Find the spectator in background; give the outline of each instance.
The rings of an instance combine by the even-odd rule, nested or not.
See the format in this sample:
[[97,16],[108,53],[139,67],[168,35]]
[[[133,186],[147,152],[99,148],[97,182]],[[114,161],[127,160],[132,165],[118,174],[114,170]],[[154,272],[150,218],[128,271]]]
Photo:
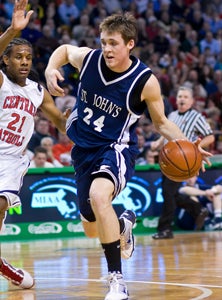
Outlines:
[[181,22],[184,20],[184,13],[186,9],[186,8],[185,4],[183,0],[173,0],[175,1],[170,1],[169,11],[171,16],[174,21]]
[[89,15],[90,17],[90,23],[95,29],[95,30],[99,31],[98,28],[99,24],[102,19],[108,15],[108,14],[105,8],[103,1],[99,1],[98,0],[97,5],[93,6],[92,10],[91,10]]
[[174,21],[173,21],[170,27],[170,28],[169,32],[166,33],[166,37],[167,37],[171,46],[174,45],[180,45],[181,37],[181,33],[179,23],[178,23]]
[[148,39],[149,42],[153,42],[156,37],[157,37],[159,33],[160,27],[158,23],[157,18],[155,16],[151,16],[148,20],[148,24],[146,28],[147,35]]
[[109,1],[111,0],[102,0],[103,3],[106,10],[109,15],[114,13],[121,12],[122,10],[122,8],[120,2],[122,1],[115,0]]
[[[155,15],[157,15],[159,22],[160,26],[166,30],[167,31],[171,30],[170,29],[170,27],[172,23],[172,19],[169,13],[169,11],[167,7],[164,8],[164,3],[161,3],[161,11],[159,13],[155,13]],[[159,2],[158,0],[155,2]]]
[[61,97],[55,97],[55,103],[58,109],[62,111],[63,113],[68,108],[73,108],[76,102],[76,97],[71,95],[71,88],[69,84],[65,83],[61,84],[61,86],[64,90],[64,93],[65,95]]
[[137,16],[144,16],[146,12],[149,2],[149,0],[135,0],[131,2],[134,3],[135,7],[135,11],[137,14]]
[[3,8],[5,15],[6,19],[8,20],[7,23],[11,23],[10,22],[12,18],[13,11],[14,5],[14,0],[5,0],[3,4]]
[[80,45],[83,40],[84,42],[84,40],[88,34],[88,33],[92,27],[91,26],[89,23],[90,19],[89,20],[89,15],[87,13],[80,15],[80,23],[74,26],[73,25],[72,32],[72,37],[76,42],[77,45]]
[[140,134],[137,134],[138,142],[138,146],[139,154],[137,155],[136,162],[137,165],[146,165],[148,163],[146,159],[147,152],[149,149],[150,148],[145,145],[146,143],[146,141],[144,135],[142,133],[138,133]]
[[222,185],[213,185],[201,184],[201,182],[198,182],[198,178],[199,177],[195,176],[185,181],[185,183],[179,190],[180,194],[187,195],[194,200],[198,202],[201,202],[204,206],[208,206],[209,208],[209,202],[212,203],[213,208],[212,211],[212,218],[207,220],[206,224],[205,229],[212,230],[221,230],[222,228]]
[[[219,70],[222,71],[222,52],[220,52],[217,57],[217,60],[215,64],[214,69],[215,71]],[[222,41],[221,44],[220,48],[222,49]],[[222,33],[222,30],[221,31]]]
[[217,55],[211,53],[210,48],[208,47],[206,47],[203,53],[204,61],[207,65],[208,64],[213,70],[216,63],[217,59]]
[[177,205],[177,209],[175,219],[176,224],[182,229],[189,230],[200,230],[204,228],[205,221],[209,214],[209,213],[208,209],[204,206],[206,205],[197,199],[197,198],[185,193],[180,192],[181,188],[181,192],[183,188],[182,186],[177,192],[175,196],[175,200]]
[[137,46],[142,46],[146,44],[147,43],[148,35],[147,37],[146,26],[146,20],[144,18],[140,17],[138,18],[137,19],[138,35],[138,39]]
[[47,151],[47,162],[48,162],[52,163],[55,167],[63,167],[63,164],[62,164],[54,157],[52,149],[54,144],[53,144],[54,142],[52,138],[50,137],[45,137],[43,138],[42,138],[40,146],[46,149]]
[[209,21],[211,30],[213,34],[217,34],[220,29],[222,29],[222,20],[220,15],[218,11],[218,10],[215,9],[212,13],[212,17]]
[[35,57],[33,61],[34,65],[35,63],[35,68],[39,75],[39,79],[40,83],[44,86],[46,86],[45,78],[44,74],[45,66],[46,65],[45,60],[40,57],[39,58]]
[[220,88],[219,86],[221,85],[222,79],[222,70],[218,69],[220,70],[216,70],[211,73],[213,73],[212,76],[211,80],[210,80],[206,83],[205,88],[208,94],[209,98],[214,94],[218,92]]
[[222,99],[221,101],[222,97],[222,81],[221,81],[217,83],[217,86],[218,90],[210,95],[208,101],[209,104],[209,100],[217,107],[220,109],[221,113],[221,120],[222,118]]
[[55,49],[60,45],[57,39],[52,35],[52,31],[49,25],[44,25],[42,28],[42,36],[39,38],[37,40],[35,44],[35,50],[38,57],[41,57],[41,60],[44,60],[46,64],[47,63],[50,56]]
[[138,125],[141,129],[141,134],[143,134],[145,141],[145,146],[149,148],[150,148],[150,144],[155,140],[157,140],[160,136],[158,132],[156,131],[154,126],[150,119],[146,117],[142,118],[139,120],[139,124]]
[[58,133],[58,141],[52,148],[52,152],[54,156],[54,158],[58,160],[62,165],[66,166],[70,166],[71,164],[71,150],[73,146],[73,144],[70,140],[66,134],[62,134]]
[[191,89],[197,88],[198,86],[198,97],[203,98],[201,99],[206,99],[207,95],[206,89],[203,86],[200,82],[199,79],[199,75],[197,70],[195,69],[190,69],[188,73],[188,75],[187,80],[182,84],[185,86]]
[[50,26],[53,33],[54,33],[54,37],[58,36],[57,35],[57,28],[61,25],[59,20],[58,11],[57,9],[58,5],[54,0],[50,0],[46,2],[44,2],[45,17],[44,20],[44,24]]
[[202,84],[206,91],[208,96],[211,92],[212,89],[214,92],[215,87],[215,83],[213,81],[213,70],[211,66],[205,63],[200,71],[199,80],[201,84]]
[[27,6],[27,10],[33,10],[34,12],[35,20],[35,24],[37,27],[37,28],[41,30],[42,25],[45,18],[45,14],[43,6],[41,5],[39,0],[31,0],[29,4]]
[[59,33],[60,38],[59,41],[60,45],[64,44],[68,44],[75,45],[76,47],[77,43],[76,40],[71,37],[71,33],[67,30],[64,30],[63,28],[63,31],[61,27],[59,30],[60,34]]
[[210,49],[210,53],[213,55],[217,55],[219,54],[221,50],[219,46],[220,46],[218,41],[213,37],[213,33],[211,31],[207,31],[204,38],[200,40],[200,47],[201,53],[204,53],[205,49],[208,48]]
[[55,167],[52,163],[48,162],[47,161],[47,149],[43,147],[39,146],[34,149],[34,155],[30,163],[29,168],[50,168]]
[[185,27],[185,37],[183,41],[181,43],[181,50],[185,52],[191,52],[192,48],[195,46],[199,48],[199,44],[197,31],[193,30],[192,30],[191,26],[186,25],[188,26]]
[[188,14],[187,13],[186,19],[186,23],[192,24],[191,25],[193,30],[194,30],[199,34],[201,31],[204,25],[204,20],[202,12],[199,8],[192,8]]
[[21,37],[27,40],[32,44],[33,44],[33,48],[35,48],[35,44],[37,40],[41,37],[42,37],[42,33],[40,28],[39,30],[35,23],[35,19],[33,18],[32,18],[25,29],[23,29],[21,33]]
[[89,1],[85,0],[78,0],[77,2],[76,0],[76,5],[80,12],[84,11],[87,7],[87,5]]
[[45,137],[49,137],[51,136],[49,132],[50,124],[49,125],[49,120],[45,118],[41,117],[37,119],[35,125],[35,131],[32,136],[28,145],[28,149],[34,152],[34,149],[38,146],[40,146],[42,138]]
[[159,29],[159,33],[158,34],[153,40],[154,47],[155,51],[160,53],[160,55],[161,55],[165,54],[169,52],[170,44],[169,40],[166,36],[166,32],[164,28],[160,27]]
[[67,25],[71,27],[75,24],[77,24],[80,16],[80,12],[78,8],[75,4],[75,0],[64,0],[58,7],[58,13],[60,20],[61,24]]
[[158,159],[159,153],[158,151],[154,151],[150,149],[149,148],[146,152],[145,159],[146,159],[146,163],[149,165],[153,165],[157,163],[158,163]]

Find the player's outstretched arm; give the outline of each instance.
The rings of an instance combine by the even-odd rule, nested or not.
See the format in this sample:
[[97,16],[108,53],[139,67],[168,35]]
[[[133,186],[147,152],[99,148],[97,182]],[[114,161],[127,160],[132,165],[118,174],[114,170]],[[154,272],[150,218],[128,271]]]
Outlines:
[[14,8],[12,18],[11,24],[8,28],[0,37],[0,54],[1,56],[3,52],[11,40],[15,37],[16,37],[19,32],[26,27],[28,23],[33,12],[32,10],[26,12],[26,8],[28,3],[28,0],[15,0]]
[[64,44],[57,48],[52,54],[49,59],[47,67],[45,71],[45,75],[47,84],[47,87],[50,93],[51,94],[55,96],[64,96],[64,90],[59,86],[59,82],[62,82],[64,79],[62,75],[59,70],[63,66],[69,63],[74,67],[80,71],[82,66],[83,61],[87,53],[92,50],[92,49],[85,47],[77,47],[72,45],[68,45]]

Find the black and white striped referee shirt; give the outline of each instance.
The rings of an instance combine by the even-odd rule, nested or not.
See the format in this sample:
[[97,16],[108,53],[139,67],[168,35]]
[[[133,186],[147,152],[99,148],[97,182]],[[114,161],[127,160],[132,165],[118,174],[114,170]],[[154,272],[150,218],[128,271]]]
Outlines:
[[183,113],[181,113],[177,110],[170,113],[168,117],[168,119],[175,123],[180,129],[187,138],[192,142],[196,141],[198,137],[204,137],[213,134],[213,132],[209,124],[204,116],[200,113],[194,109],[193,110],[192,108],[187,111]]

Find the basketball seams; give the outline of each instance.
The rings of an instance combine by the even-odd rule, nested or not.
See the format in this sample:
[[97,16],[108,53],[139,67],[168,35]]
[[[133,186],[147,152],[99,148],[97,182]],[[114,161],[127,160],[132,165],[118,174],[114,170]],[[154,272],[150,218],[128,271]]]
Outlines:
[[[193,145],[195,152],[195,163],[193,167],[192,169],[191,167],[192,172],[194,172],[194,170],[193,170],[194,168],[197,173],[200,169],[202,162],[202,156],[199,151],[196,145],[193,144]],[[200,167],[199,166],[200,163]],[[199,161],[200,159],[200,162]]]
[[187,157],[182,147],[178,141],[180,140],[175,140],[175,142],[179,148],[181,152],[183,155],[183,157],[186,163],[187,169],[188,170],[184,170],[182,171],[188,172],[188,176],[190,176],[191,172],[190,171],[189,163],[188,162]]
[[180,182],[194,176],[198,174],[198,173],[201,168],[202,160],[202,156],[198,149],[196,145],[188,140],[182,139],[180,140],[175,140],[171,141],[164,145],[160,152],[159,157],[160,168],[163,174],[169,178],[174,181]]
[[177,165],[173,160],[169,159],[169,157],[167,155],[167,151],[164,150],[166,149],[163,149],[164,157],[166,161],[174,166],[174,167],[183,172],[185,171],[187,171]]

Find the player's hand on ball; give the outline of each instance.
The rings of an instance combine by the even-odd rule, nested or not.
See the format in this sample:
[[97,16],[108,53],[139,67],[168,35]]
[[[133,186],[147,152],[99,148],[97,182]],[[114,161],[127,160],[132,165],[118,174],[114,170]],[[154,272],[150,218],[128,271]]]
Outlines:
[[205,167],[205,163],[209,166],[211,166],[211,163],[208,157],[214,156],[212,155],[213,154],[205,150],[201,147],[201,139],[199,138],[193,143],[196,145],[202,156],[203,161],[202,164],[201,170],[204,172],[206,171]]

